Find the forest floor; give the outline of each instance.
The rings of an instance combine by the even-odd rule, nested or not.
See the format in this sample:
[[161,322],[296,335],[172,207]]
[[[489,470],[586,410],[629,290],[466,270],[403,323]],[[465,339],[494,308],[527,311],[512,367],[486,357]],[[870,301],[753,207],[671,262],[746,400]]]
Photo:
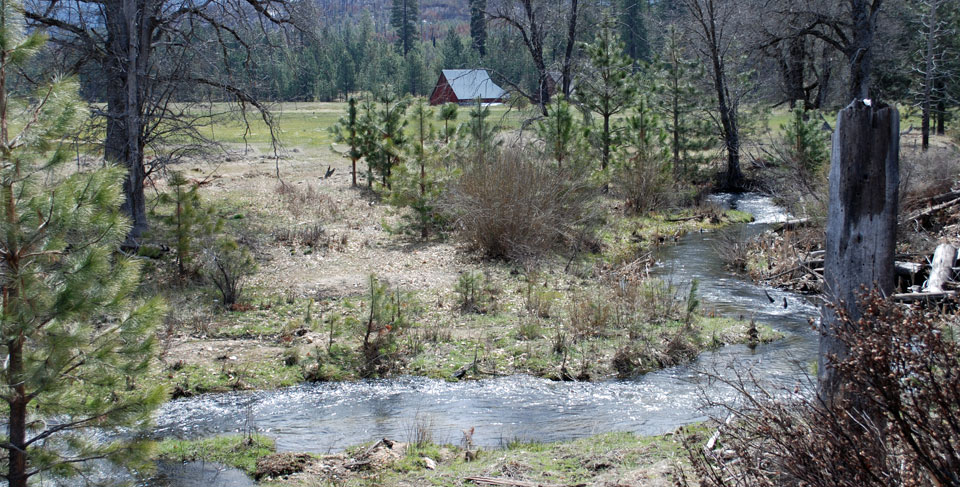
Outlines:
[[[449,235],[423,240],[405,230],[405,210],[386,204],[370,189],[351,187],[350,163],[326,147],[292,147],[279,162],[282,184],[276,177],[276,161],[265,146],[237,147],[227,153],[183,163],[176,168],[200,187],[202,204],[223,220],[223,231],[251,249],[259,268],[246,284],[240,306],[224,310],[214,288],[194,275],[176,276],[172,252],[161,252],[148,262],[145,288],[166,296],[170,305],[156,377],[170,384],[174,397],[226,390],[277,388],[308,380],[349,380],[368,375],[360,351],[364,321],[369,313],[371,275],[392,287],[409,324],[397,337],[396,355],[377,375],[413,374],[446,379],[475,378],[522,373],[557,379],[595,379],[633,375],[690,360],[704,349],[749,341],[749,323],[685,312],[688,282],[672,286],[643,277],[653,262],[650,252],[657,245],[668,245],[688,230],[715,229],[732,222],[747,221],[751,216],[710,206],[642,216],[626,216],[608,196],[609,216],[600,233],[605,247],[602,253],[572,259],[549,258],[532,265],[485,260]],[[155,247],[174,246],[170,229],[159,224],[147,243]],[[626,326],[620,313],[623,303],[647,320]],[[636,285],[626,297],[613,282],[626,271]],[[150,205],[157,221],[174,210],[158,199]],[[780,335],[761,323],[758,327],[760,341],[776,340]],[[464,286],[476,288],[475,299],[466,302]],[[155,182],[156,195],[169,190],[163,180]],[[203,237],[197,237],[195,251],[202,258]]]

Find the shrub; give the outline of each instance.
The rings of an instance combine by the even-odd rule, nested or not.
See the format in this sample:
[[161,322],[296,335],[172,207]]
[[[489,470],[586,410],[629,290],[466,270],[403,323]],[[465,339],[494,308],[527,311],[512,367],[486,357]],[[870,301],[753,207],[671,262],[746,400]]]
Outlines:
[[547,318],[551,317],[553,306],[560,296],[560,293],[535,284],[533,276],[528,276],[527,281],[527,288],[525,292],[525,299],[524,306],[527,311],[534,316],[540,318]]
[[208,249],[206,263],[205,275],[214,285],[220,293],[223,305],[228,308],[237,304],[240,300],[246,279],[253,274],[256,268],[256,263],[247,249],[231,239],[221,239],[214,248]]
[[222,220],[214,214],[214,207],[203,208],[199,192],[199,184],[193,184],[178,171],[172,171],[167,179],[170,191],[160,195],[160,202],[173,206],[170,215],[160,215],[159,219],[170,231],[175,240],[174,252],[178,273],[181,277],[195,274],[198,269],[194,264],[196,243],[200,241],[201,247],[222,227]]
[[569,329],[575,338],[579,339],[600,336],[604,334],[607,327],[612,318],[612,307],[607,299],[602,296],[593,297],[583,296],[575,296],[570,302],[568,306]]
[[458,301],[461,311],[466,312],[479,312],[480,309],[479,305],[482,299],[484,275],[477,271],[467,271],[460,275],[456,284],[454,290],[458,297]]
[[731,416],[730,427],[722,429],[720,452],[687,442],[687,450],[699,479],[684,483],[711,486],[772,486],[777,485],[852,486],[960,485],[960,424],[956,420],[960,407],[960,345],[919,309],[907,310],[874,294],[865,297],[861,305],[864,315],[856,321],[838,309],[840,321],[837,336],[850,350],[846,358],[829,357],[829,361],[846,380],[842,396],[831,404],[785,391],[771,391],[743,377],[725,381],[739,392],[738,405],[726,408]]
[[447,209],[454,215],[461,237],[474,248],[483,252],[488,259],[534,259],[562,246],[578,250],[588,241],[599,215],[596,188],[589,183],[586,170],[568,165],[561,169],[539,159],[533,152],[515,145],[493,150],[466,162],[462,175],[449,192]]
[[634,114],[626,118],[623,139],[616,169],[616,180],[626,202],[627,210],[637,213],[642,213],[660,209],[669,205],[672,197],[675,193],[672,182],[671,167],[664,133],[658,118],[649,108],[643,96]]
[[389,284],[378,279],[375,275],[371,274],[368,279],[369,285],[369,312],[363,323],[363,338],[361,350],[364,360],[360,373],[365,377],[382,376],[394,368],[399,355],[396,337],[409,325],[407,310],[407,304],[404,300],[404,295],[397,289],[391,290]]

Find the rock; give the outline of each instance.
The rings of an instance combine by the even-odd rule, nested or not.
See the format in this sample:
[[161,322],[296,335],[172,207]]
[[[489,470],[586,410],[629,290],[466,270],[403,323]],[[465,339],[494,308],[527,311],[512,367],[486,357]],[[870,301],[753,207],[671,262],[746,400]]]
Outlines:
[[432,459],[428,457],[422,457],[421,459],[423,462],[426,469],[430,470],[434,470],[438,467],[437,466],[436,462]]

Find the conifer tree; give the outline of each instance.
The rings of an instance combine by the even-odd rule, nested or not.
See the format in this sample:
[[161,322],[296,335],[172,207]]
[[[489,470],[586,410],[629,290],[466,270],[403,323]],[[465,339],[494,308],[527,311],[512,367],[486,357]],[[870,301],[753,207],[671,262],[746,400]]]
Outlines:
[[648,0],[620,0],[620,6],[619,10],[621,31],[625,46],[625,53],[636,61],[643,61],[645,62],[650,60],[650,48],[644,15],[644,6]]
[[442,183],[441,169],[435,164],[440,155],[439,148],[436,143],[432,120],[433,112],[421,97],[413,107],[409,120],[413,127],[413,140],[408,144],[404,153],[403,163],[398,166],[392,177],[391,202],[399,206],[411,207],[415,215],[414,226],[419,230],[421,239],[427,240],[431,229],[441,223],[441,217],[437,209]]
[[479,97],[475,100],[475,104],[469,113],[470,117],[468,124],[468,131],[470,138],[469,144],[473,147],[482,161],[485,155],[494,144],[495,129],[487,120],[490,114],[489,107],[484,105]]
[[443,140],[445,144],[449,142],[450,138],[456,133],[457,129],[455,126],[451,127],[451,122],[455,122],[458,116],[458,105],[451,102],[442,105],[438,116],[440,120],[444,123],[443,132]]
[[402,152],[407,142],[407,136],[405,130],[407,123],[405,116],[410,100],[398,97],[388,92],[382,96],[368,128],[369,133],[368,138],[369,150],[364,152],[366,159],[371,170],[379,175],[383,186],[390,190],[391,184],[390,179],[393,168],[399,164]]
[[665,134],[660,118],[652,111],[646,95],[641,95],[624,123],[625,128],[617,169],[619,183],[626,198],[626,208],[638,213],[656,209],[665,203],[670,187],[670,166]]
[[414,47],[417,36],[417,26],[419,17],[417,0],[393,0],[391,15],[391,24],[396,31],[397,38],[397,45],[405,58]]
[[363,156],[362,148],[363,140],[362,126],[357,101],[355,97],[350,97],[348,101],[347,114],[339,119],[338,123],[332,128],[333,133],[336,142],[343,143],[348,145],[347,157],[351,160],[352,168],[352,186],[357,187],[357,163]]
[[589,72],[582,77],[577,89],[577,94],[583,106],[600,117],[602,121],[601,136],[601,169],[605,171],[610,162],[611,151],[615,143],[615,129],[612,125],[612,117],[626,110],[632,103],[636,95],[636,82],[633,75],[633,62],[624,52],[624,47],[611,18],[606,18],[594,42],[583,46],[590,62]]
[[653,62],[650,78],[650,84],[652,95],[652,108],[665,122],[674,170],[680,176],[689,176],[690,167],[706,161],[707,157],[702,154],[717,143],[713,125],[703,113],[702,101],[708,97],[697,85],[695,81],[703,77],[703,70],[697,61],[686,57],[683,46],[683,36],[675,26],[671,25],[668,29],[662,54]]
[[183,277],[196,273],[198,268],[192,265],[195,260],[194,244],[198,240],[209,238],[222,227],[222,220],[215,215],[213,207],[203,208],[201,202],[198,185],[192,184],[178,171],[173,171],[167,179],[170,191],[161,195],[161,201],[173,205],[172,212],[160,218],[162,222],[169,226],[175,239],[174,249],[176,262],[179,275]]
[[579,148],[579,130],[570,106],[561,96],[555,96],[547,108],[547,115],[537,125],[537,132],[540,138],[544,141],[546,153],[557,162],[557,167],[562,168],[564,162],[569,160]]
[[485,21],[486,0],[470,0],[470,32],[473,46],[482,58],[486,56],[486,19]]
[[[0,398],[5,425],[0,436],[0,473],[10,487],[25,487],[32,476],[43,474],[67,479],[85,472],[91,459],[104,459],[133,468],[147,466],[149,445],[130,433],[148,425],[152,412],[164,398],[163,388],[139,382],[151,363],[155,344],[153,329],[163,311],[159,300],[141,302],[131,297],[140,282],[138,261],[115,253],[132,225],[120,211],[124,170],[115,166],[82,173],[68,169],[69,147],[61,142],[84,116],[74,80],[57,78],[26,100],[11,99],[5,82],[44,44],[40,30],[24,36],[20,5],[10,0],[0,0],[0,197],[3,210],[0,226],[0,294],[3,303],[0,318],[0,356],[5,357],[0,373]],[[114,440],[93,437],[87,429],[111,433],[122,427],[125,433]],[[13,112],[25,114],[21,120],[14,117]]]

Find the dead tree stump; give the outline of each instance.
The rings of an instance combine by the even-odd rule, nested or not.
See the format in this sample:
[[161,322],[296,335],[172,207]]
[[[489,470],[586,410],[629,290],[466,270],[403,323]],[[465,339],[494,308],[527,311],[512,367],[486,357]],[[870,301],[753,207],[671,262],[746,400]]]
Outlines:
[[895,252],[899,175],[899,114],[895,107],[873,106],[862,100],[857,100],[839,112],[832,140],[831,166],[829,176],[829,212],[827,224],[824,280],[829,305],[823,308],[822,315],[818,370],[819,396],[829,405],[838,397],[845,382],[829,364],[829,357],[845,358],[849,350],[837,339],[836,332],[839,324],[835,310],[843,308],[854,321],[860,318],[859,298],[865,289],[876,289],[889,296],[895,284]]
[[951,245],[945,243],[937,246],[931,264],[931,273],[922,291],[929,293],[943,293],[945,290],[945,285],[952,280],[953,270],[952,270],[957,258],[957,249]]

